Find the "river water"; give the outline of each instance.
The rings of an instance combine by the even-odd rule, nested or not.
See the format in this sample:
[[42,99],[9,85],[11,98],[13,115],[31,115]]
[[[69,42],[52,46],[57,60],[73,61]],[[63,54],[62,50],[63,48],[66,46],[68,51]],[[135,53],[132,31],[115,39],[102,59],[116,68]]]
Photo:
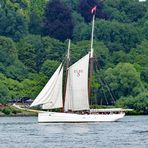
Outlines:
[[98,123],[70,123],[64,124],[65,123],[58,124],[60,123],[54,124],[41,124],[37,123],[37,117],[0,117],[0,148],[148,148],[148,116],[126,116],[118,122]]

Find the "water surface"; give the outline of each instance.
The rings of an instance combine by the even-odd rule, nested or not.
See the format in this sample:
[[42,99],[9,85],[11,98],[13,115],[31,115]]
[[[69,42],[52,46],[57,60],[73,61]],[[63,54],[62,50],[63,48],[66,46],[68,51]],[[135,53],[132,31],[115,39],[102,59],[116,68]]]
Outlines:
[[117,122],[87,123],[68,123],[64,124],[64,123],[58,124],[60,123],[52,124],[54,123],[45,124],[41,124],[37,123],[37,117],[0,117],[0,148],[148,148],[148,116],[127,116]]

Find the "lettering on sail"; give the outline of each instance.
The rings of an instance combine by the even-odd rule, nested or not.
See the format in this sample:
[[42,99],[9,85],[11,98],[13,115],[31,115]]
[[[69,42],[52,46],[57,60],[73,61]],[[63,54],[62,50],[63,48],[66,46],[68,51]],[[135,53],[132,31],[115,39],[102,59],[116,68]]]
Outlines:
[[77,77],[80,77],[81,73],[83,73],[83,70],[81,69],[77,70],[74,70],[74,74],[75,73]]

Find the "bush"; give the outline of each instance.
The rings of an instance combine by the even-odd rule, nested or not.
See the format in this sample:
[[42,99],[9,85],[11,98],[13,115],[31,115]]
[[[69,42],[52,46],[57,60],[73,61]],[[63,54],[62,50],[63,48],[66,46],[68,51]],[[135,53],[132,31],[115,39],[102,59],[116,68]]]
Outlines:
[[122,97],[116,102],[116,106],[119,107],[134,109],[137,113],[142,114],[146,114],[147,116],[148,112],[148,92],[144,92],[146,91],[142,92],[138,95],[136,97],[130,96],[126,97]]
[[15,108],[11,108],[12,113],[14,114],[21,113],[21,110]]
[[2,112],[7,115],[8,115],[13,111],[9,108],[7,107],[3,109]]

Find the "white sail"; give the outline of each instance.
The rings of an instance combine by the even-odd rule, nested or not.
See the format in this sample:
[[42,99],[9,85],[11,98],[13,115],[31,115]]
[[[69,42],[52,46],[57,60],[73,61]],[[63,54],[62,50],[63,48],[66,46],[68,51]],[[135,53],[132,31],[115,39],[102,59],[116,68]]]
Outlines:
[[87,110],[89,109],[88,92],[88,74],[89,58],[89,54],[88,54],[82,58],[71,66],[69,67],[68,72],[68,76],[66,89],[65,106],[65,111],[70,110],[74,110],[72,111],[79,110]]
[[[34,106],[40,105],[52,102],[56,102],[54,101],[58,98],[52,98],[52,96],[56,96],[55,92],[56,93],[60,94],[61,96],[63,95],[59,93],[63,92],[61,91],[63,90],[56,90],[57,86],[57,82],[59,85],[59,82],[61,86],[58,87],[62,87],[61,81],[62,77],[61,75],[63,75],[63,71],[62,64],[60,64],[60,65],[50,79],[42,90],[31,105],[31,107]],[[60,108],[62,105],[62,97],[60,99],[60,95],[59,98],[58,97],[60,103],[58,103]]]
[[62,93],[62,87],[63,73],[63,66],[60,72],[58,77],[57,82],[56,82],[54,87],[53,90],[50,95],[46,101],[48,103],[46,103],[42,105],[42,109],[50,109],[59,108],[63,106]]

